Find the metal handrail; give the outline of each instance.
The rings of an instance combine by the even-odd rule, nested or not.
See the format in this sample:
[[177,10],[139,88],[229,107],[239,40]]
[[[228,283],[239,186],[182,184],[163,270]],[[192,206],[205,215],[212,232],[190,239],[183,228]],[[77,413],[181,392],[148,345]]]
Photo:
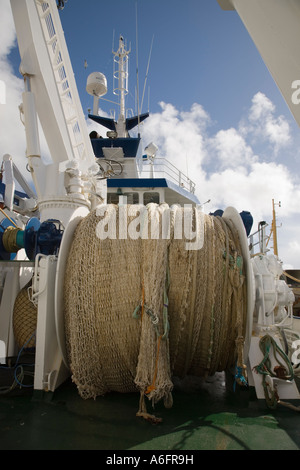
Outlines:
[[[142,169],[142,173],[149,174],[148,178],[153,177],[166,177],[179,186],[187,190],[193,194],[195,193],[195,183],[181,171],[172,163],[168,160],[164,158],[160,157],[156,157],[155,160],[147,159],[144,163]],[[149,165],[145,165],[146,161]]]
[[[250,248],[250,252],[252,257],[255,256],[262,254],[266,254],[269,250],[270,251],[267,247],[268,242],[269,238],[266,234],[266,228],[267,228],[269,224],[265,223],[261,223],[258,230],[250,235],[249,237],[250,245],[249,243]],[[258,244],[259,246],[259,251],[255,253],[255,246],[256,248]]]

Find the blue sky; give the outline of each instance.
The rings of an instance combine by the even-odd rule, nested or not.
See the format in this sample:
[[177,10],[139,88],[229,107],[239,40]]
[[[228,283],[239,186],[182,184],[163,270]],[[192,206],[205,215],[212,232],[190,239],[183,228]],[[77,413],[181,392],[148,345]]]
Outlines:
[[[136,8],[138,13],[138,54],[140,86],[141,91],[144,83],[152,38],[153,42],[149,75],[147,83],[150,89],[150,112],[156,112],[160,101],[172,103],[179,109],[187,111],[194,102],[201,103],[221,128],[235,125],[257,91],[265,93],[271,101],[275,103],[279,113],[289,113],[288,109],[254,45],[237,14],[223,11],[216,0],[113,0],[68,0],[61,14],[61,18],[84,110],[91,104],[85,93],[86,76],[97,69],[105,74],[111,92],[112,86],[112,40],[115,33],[115,48],[120,34],[131,44],[130,69],[130,80],[132,99],[128,101],[128,107],[134,106],[134,91],[136,83]],[[88,61],[88,69],[84,69],[84,59]]]
[[[135,108],[136,66],[136,7],[138,15],[139,85],[141,98],[152,39],[153,45],[147,85],[150,89],[150,118],[146,120],[143,129],[144,144],[154,141],[159,147],[159,155],[167,158],[195,181],[200,201],[212,200],[205,208],[210,211],[231,205],[240,210],[251,210],[256,224],[261,220],[272,221],[272,200],[281,201],[281,208],[277,210],[278,224],[283,226],[278,230],[279,252],[286,266],[300,267],[299,217],[300,179],[298,170],[300,155],[300,130],[238,15],[232,11],[223,11],[216,0],[68,0],[60,16],[84,113],[92,106],[92,99],[85,91],[87,77],[91,72],[100,71],[106,75],[109,90],[105,98],[115,100],[112,90],[112,72],[113,68],[112,43],[114,33],[116,50],[120,33],[131,47],[128,108]],[[19,121],[18,107],[23,89],[23,82],[18,71],[19,63],[15,32],[8,0],[0,0],[0,77],[8,86],[8,104],[0,109],[1,127],[3,131],[0,135],[0,152],[14,155],[20,167],[24,167],[24,136]],[[102,100],[100,113],[110,112],[112,105]],[[148,110],[148,95],[144,101],[143,112]],[[16,128],[20,130],[20,139],[15,139]],[[83,67],[86,59],[88,67]]]
[[[135,92],[137,83],[136,70],[136,16],[138,20],[138,55],[140,100],[143,90],[152,39],[153,45],[145,97],[142,112],[148,111],[148,95],[150,113],[160,112],[160,102],[170,103],[180,112],[188,111],[194,103],[199,103],[210,116],[209,133],[224,129],[236,128],[248,112],[253,98],[257,92],[262,93],[274,104],[277,116],[283,115],[288,122],[295,139],[299,142],[299,130],[282,96],[249,35],[237,14],[232,11],[223,11],[216,0],[116,0],[112,2],[108,0],[87,0],[84,4],[79,0],[68,0],[61,14],[61,18],[85,115],[92,104],[92,100],[85,91],[86,79],[90,73],[97,70],[105,74],[108,82],[108,93],[105,98],[115,100],[112,90],[113,86],[112,72],[113,68],[112,45],[114,36],[114,45],[116,51],[119,35],[123,36],[131,50],[129,65],[130,76],[129,85],[129,94],[126,101],[127,108],[136,108]],[[275,157],[265,142],[256,142],[255,151],[263,155],[265,160],[272,161]],[[294,151],[290,148],[285,148],[284,161],[294,165]],[[109,112],[111,105],[102,101],[103,110]],[[83,67],[85,59],[88,64],[87,70]]]

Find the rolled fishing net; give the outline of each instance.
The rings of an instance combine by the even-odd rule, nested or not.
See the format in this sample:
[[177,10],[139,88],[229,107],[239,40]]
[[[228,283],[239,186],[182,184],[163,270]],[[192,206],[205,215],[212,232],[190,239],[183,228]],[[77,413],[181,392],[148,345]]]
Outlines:
[[[150,204],[146,207],[136,205],[127,207],[108,205],[94,211],[81,221],[76,230],[68,258],[64,290],[65,325],[68,356],[73,379],[82,398],[94,398],[112,391],[125,393],[139,391],[142,398],[147,397],[154,402],[163,399],[167,407],[172,405],[173,376],[183,377],[190,375],[204,377],[227,369],[236,364],[243,366],[243,350],[246,316],[246,287],[241,249],[238,233],[229,219],[205,215],[198,207],[189,209],[173,206]],[[145,413],[144,404],[140,405],[140,414]]]

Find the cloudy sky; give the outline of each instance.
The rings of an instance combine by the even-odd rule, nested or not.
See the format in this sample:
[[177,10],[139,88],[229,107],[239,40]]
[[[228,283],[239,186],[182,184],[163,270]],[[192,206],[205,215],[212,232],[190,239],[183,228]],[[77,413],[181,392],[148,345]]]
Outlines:
[[[109,91],[105,98],[115,100],[112,91],[112,43],[116,50],[119,34],[123,35],[131,49],[130,68],[130,90],[126,106],[135,109],[136,72],[138,67],[140,96],[143,90],[151,45],[153,41],[143,112],[150,110],[151,115],[144,123],[142,131],[144,146],[153,141],[159,148],[158,154],[167,158],[189,176],[196,184],[196,192],[201,202],[212,201],[204,207],[207,212],[230,206],[236,207],[238,211],[247,210],[253,214],[255,227],[260,220],[272,221],[272,198],[277,203],[281,200],[281,207],[276,206],[278,229],[279,255],[286,267],[300,268],[300,180],[298,171],[300,152],[300,132],[287,106],[237,14],[222,11],[216,0],[111,0],[69,0],[60,15],[85,115],[93,100],[84,92],[88,73],[98,70],[107,76]],[[18,108],[24,85],[18,70],[20,61],[16,44],[16,37],[9,0],[0,0],[0,80],[6,84],[6,100],[0,104],[0,150],[2,154],[10,153],[21,170],[26,172],[24,128],[20,121]],[[109,112],[113,105],[102,100],[101,107],[103,114]],[[135,38],[138,30],[138,44]],[[138,20],[136,29],[136,11]]]

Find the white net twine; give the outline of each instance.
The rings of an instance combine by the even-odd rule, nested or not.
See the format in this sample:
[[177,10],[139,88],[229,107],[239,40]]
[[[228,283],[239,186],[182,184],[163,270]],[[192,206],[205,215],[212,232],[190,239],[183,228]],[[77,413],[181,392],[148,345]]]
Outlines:
[[[120,219],[125,220],[119,206],[108,205],[98,216],[96,210],[82,220],[75,233],[68,259],[64,288],[66,340],[72,378],[83,398],[93,398],[111,391],[126,392],[139,391],[154,402],[164,399],[166,406],[171,406],[172,375],[183,377],[187,375],[205,376],[228,369],[238,360],[238,365],[243,366],[242,354],[246,319],[246,294],[240,243],[236,230],[228,219],[205,215],[197,208],[190,209],[191,230],[196,236],[197,243],[187,245],[192,239],[191,233],[185,230],[186,208],[149,204],[145,212],[142,206],[129,206],[127,216],[127,240],[120,228]],[[105,219],[108,227],[116,237],[99,238],[98,224]]]

